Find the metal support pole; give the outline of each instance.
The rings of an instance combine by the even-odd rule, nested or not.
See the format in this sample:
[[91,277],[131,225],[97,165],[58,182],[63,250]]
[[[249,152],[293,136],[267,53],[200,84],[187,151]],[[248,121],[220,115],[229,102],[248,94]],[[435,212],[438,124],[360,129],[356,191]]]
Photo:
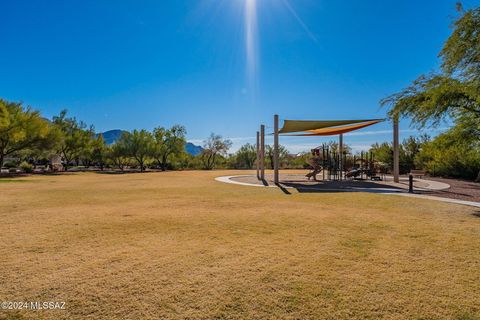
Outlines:
[[263,125],[261,125],[260,138],[260,179],[263,180],[265,179],[265,126]]
[[399,183],[399,121],[398,116],[395,116],[393,123],[393,171],[394,181],[395,183]]
[[257,179],[260,179],[260,133],[258,130],[256,133],[256,173]]
[[343,177],[343,134],[340,134],[339,137],[339,155],[340,153],[339,160],[339,169],[340,173],[339,177],[341,181],[343,179],[342,175]]
[[278,115],[274,115],[274,183],[277,184],[279,183],[279,117]]
[[325,174],[326,162],[325,145],[324,143],[322,146],[323,153],[322,156],[323,156],[322,161],[323,165],[322,170],[322,181],[325,181]]

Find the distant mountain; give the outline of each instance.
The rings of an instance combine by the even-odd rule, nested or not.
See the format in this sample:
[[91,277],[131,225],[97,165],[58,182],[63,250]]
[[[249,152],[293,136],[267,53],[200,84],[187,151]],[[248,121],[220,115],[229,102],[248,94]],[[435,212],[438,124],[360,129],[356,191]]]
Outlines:
[[[110,145],[116,143],[120,138],[122,134],[127,131],[121,130],[112,130],[101,133],[107,145]],[[199,154],[203,151],[203,147],[195,145],[192,143],[188,142],[185,144],[185,148],[186,152],[190,154],[195,156]]]
[[109,145],[113,144],[118,141],[123,133],[127,131],[116,129],[118,130],[110,130],[103,133],[101,133],[106,144]]
[[199,154],[203,151],[203,148],[200,146],[195,145],[192,143],[188,142],[185,144],[185,148],[186,152],[194,156],[198,155]]

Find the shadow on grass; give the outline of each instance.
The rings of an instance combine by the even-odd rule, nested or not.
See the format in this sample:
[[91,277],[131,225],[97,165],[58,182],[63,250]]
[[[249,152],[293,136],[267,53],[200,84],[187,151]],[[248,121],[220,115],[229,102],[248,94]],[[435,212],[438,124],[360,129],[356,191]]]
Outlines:
[[0,174],[0,179],[12,180],[21,179],[26,177],[39,176],[54,176],[69,175],[73,175],[77,173],[79,173],[75,171],[61,171],[57,172],[44,172],[24,173],[4,173]]
[[275,184],[284,194],[291,195],[291,192],[286,188],[280,184]]
[[167,172],[165,171],[159,171],[161,170],[155,171],[146,171],[128,170],[121,171],[119,170],[106,170],[104,171],[94,171],[94,173],[99,174],[113,175],[132,174],[146,174],[150,173]]
[[4,179],[0,178],[0,184],[5,183],[18,183],[27,182],[31,182],[31,180],[19,179]]
[[480,218],[480,210],[477,211],[471,214],[474,216],[478,218]]
[[[405,189],[398,187],[392,186],[388,186],[370,181],[352,181],[346,180],[348,181],[333,181],[319,182],[314,184],[310,184],[299,182],[281,182],[284,186],[296,189],[300,193],[333,193],[362,191],[361,189],[367,189],[371,191],[380,193],[385,192],[400,191],[404,191]],[[355,189],[360,188],[360,190]],[[383,190],[388,189],[390,190]]]

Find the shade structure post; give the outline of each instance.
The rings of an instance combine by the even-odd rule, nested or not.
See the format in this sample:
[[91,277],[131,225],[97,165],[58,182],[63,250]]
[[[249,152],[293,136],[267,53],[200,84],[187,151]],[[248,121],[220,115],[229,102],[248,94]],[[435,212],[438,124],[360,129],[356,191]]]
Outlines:
[[393,122],[393,171],[394,181],[395,183],[399,183],[399,121],[398,116],[395,116]]
[[260,177],[260,133],[258,130],[256,133],[256,174],[258,180]]
[[279,183],[279,117],[278,115],[274,115],[274,183],[277,184]]
[[260,132],[260,179],[263,180],[265,179],[265,126],[263,125],[261,125]]
[[340,134],[339,137],[339,180],[341,180],[343,179],[342,175],[343,177],[343,134]]
[[323,150],[322,157],[323,155],[322,160],[322,181],[325,181],[325,172],[326,162],[325,144],[322,144],[322,152]]

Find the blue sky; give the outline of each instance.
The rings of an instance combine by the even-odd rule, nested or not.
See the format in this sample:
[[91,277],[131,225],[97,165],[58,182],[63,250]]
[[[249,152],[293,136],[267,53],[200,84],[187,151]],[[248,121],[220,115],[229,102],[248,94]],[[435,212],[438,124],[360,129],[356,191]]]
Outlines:
[[[451,31],[449,27],[456,17],[455,1],[445,0],[402,1],[358,0],[340,1],[326,0],[242,0],[108,1],[104,0],[14,1],[0,0],[0,37],[2,45],[0,52],[0,97],[10,100],[20,100],[50,117],[66,108],[75,117],[95,126],[97,130],[146,128],[184,124],[187,128],[189,140],[200,144],[212,131],[234,140],[234,149],[246,142],[251,142],[260,123],[272,126],[272,117],[276,112],[283,119],[355,119],[384,117],[387,112],[378,105],[380,99],[405,87],[420,74],[438,69],[438,53]],[[384,123],[347,136],[346,141],[357,149],[367,148],[372,142],[391,140],[390,123]],[[293,152],[309,149],[327,139],[319,138],[286,138],[281,141]],[[247,55],[246,16],[253,5],[257,14],[250,19],[250,51]],[[416,133],[405,120],[401,125],[403,137]],[[477,5],[479,1],[463,1],[466,8]],[[429,130],[430,135],[439,131]]]

